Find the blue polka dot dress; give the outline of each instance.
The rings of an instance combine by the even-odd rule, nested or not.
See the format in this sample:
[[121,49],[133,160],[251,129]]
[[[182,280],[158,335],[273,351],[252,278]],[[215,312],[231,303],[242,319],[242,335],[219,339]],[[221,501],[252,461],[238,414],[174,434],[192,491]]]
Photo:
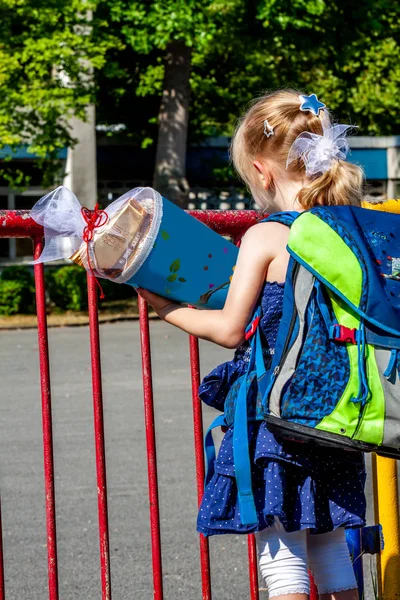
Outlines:
[[[242,525],[240,517],[236,483],[234,476],[233,445],[233,427],[229,427],[222,441],[215,465],[214,475],[206,487],[198,515],[197,530],[207,536],[226,533],[248,533],[261,530],[272,525],[275,516],[279,518],[287,531],[310,529],[311,533],[324,533],[340,527],[360,527],[365,525],[366,502],[364,493],[365,469],[362,453],[320,446],[317,453],[314,446],[286,440],[271,432],[264,421],[249,422],[250,455],[252,462],[252,483],[258,518],[258,525]],[[227,388],[245,371],[248,358],[248,349],[244,346],[236,351],[234,359],[216,368],[203,382],[199,390],[200,396],[206,403],[222,411]],[[264,338],[263,347],[265,362],[270,361],[273,354],[283,306],[283,284],[268,282],[264,288],[261,301],[262,312],[261,329]]]

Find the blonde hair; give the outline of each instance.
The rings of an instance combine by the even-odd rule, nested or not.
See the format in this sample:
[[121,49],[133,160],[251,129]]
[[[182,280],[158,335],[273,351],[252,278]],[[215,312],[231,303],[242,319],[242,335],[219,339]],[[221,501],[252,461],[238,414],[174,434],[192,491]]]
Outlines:
[[[323,131],[320,117],[300,110],[299,92],[294,90],[278,90],[257,99],[241,120],[234,134],[231,146],[231,158],[238,173],[251,190],[257,202],[264,207],[267,203],[267,194],[261,186],[253,161],[266,159],[284,169],[293,177],[305,175],[305,163],[299,158],[286,166],[289,151],[297,136],[305,131],[322,136]],[[330,169],[321,175],[313,176],[298,194],[297,199],[303,209],[308,209],[317,205],[360,205],[362,201],[364,177],[361,168],[342,160],[334,160]],[[273,128],[274,134],[267,137],[264,133],[264,120]]]

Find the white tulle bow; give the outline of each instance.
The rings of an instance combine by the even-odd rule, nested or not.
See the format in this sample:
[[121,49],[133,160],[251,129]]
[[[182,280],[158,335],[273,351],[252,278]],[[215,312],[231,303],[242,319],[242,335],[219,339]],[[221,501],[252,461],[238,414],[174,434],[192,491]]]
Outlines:
[[67,188],[63,186],[59,187],[42,197],[33,207],[31,211],[31,216],[34,221],[43,226],[44,230],[45,243],[45,247],[40,257],[33,263],[40,263],[69,257],[76,252],[82,243],[83,231],[86,224],[81,212],[81,205],[75,195]]
[[347,131],[354,126],[341,124],[325,126],[323,123],[323,136],[309,132],[303,132],[296,138],[289,151],[286,165],[286,169],[295,159],[301,158],[305,164],[307,176],[312,176],[324,173],[330,169],[334,160],[345,160],[349,151],[349,145],[346,136]]
[[[44,230],[45,246],[41,255],[34,263],[48,262],[53,260],[70,258],[80,247],[84,239],[84,231],[88,224],[82,213],[82,206],[73,192],[64,186],[60,186],[41,198],[32,208],[30,215],[34,221],[43,226]],[[110,217],[118,211],[126,202],[132,194],[139,196],[142,190],[145,192],[151,188],[135,188],[110,204],[102,213],[106,213]],[[96,226],[96,231],[100,231],[107,221],[103,220],[101,224]]]

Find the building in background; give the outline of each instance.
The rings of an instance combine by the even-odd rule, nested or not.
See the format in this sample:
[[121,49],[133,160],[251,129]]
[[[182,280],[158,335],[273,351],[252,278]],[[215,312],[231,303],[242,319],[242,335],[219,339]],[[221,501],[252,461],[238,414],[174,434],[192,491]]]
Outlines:
[[[105,204],[116,198],[126,191],[136,186],[151,185],[155,153],[153,148],[144,149],[123,143],[116,143],[113,137],[98,138],[97,148],[98,192],[100,201]],[[351,152],[348,160],[363,167],[368,182],[367,199],[371,201],[380,201],[390,198],[400,198],[400,136],[378,137],[349,137]],[[191,200],[193,206],[206,208],[207,197],[211,208],[219,208],[218,199],[221,195],[224,205],[235,202],[235,184],[224,185],[215,173],[215,169],[222,169],[230,163],[228,154],[229,138],[218,137],[209,139],[198,145],[189,146],[187,154],[187,177],[192,189]],[[243,202],[243,195],[238,193],[238,201]]]
[[361,136],[349,138],[351,153],[349,157],[350,161],[363,167],[369,186],[368,199],[374,201],[379,201],[389,199],[400,198],[400,136],[365,137]]
[[[103,207],[128,190],[140,186],[151,185],[154,170],[155,150],[152,146],[144,150],[131,144],[123,136],[114,135],[110,137],[104,134],[104,128],[98,127],[97,136],[95,128],[95,109],[90,107],[88,121],[84,123],[76,120],[72,123],[73,135],[80,142],[72,149],[66,149],[60,153],[59,158],[64,161],[64,184],[73,191],[84,206],[92,208],[98,199]],[[221,173],[229,163],[228,148],[229,138],[210,138],[199,145],[189,145],[187,157],[187,176],[191,186],[189,208],[252,208],[250,198],[232,183],[227,184]],[[383,137],[353,137],[349,139],[351,150],[349,160],[363,167],[368,181],[367,199],[374,201],[400,197],[400,136]],[[0,209],[29,209],[43,195],[48,191],[40,186],[40,174],[35,165],[37,158],[22,148],[13,153],[13,162],[31,175],[31,186],[22,193],[0,184]],[[32,257],[31,240],[10,240],[0,238],[0,259],[1,263],[20,262]],[[7,153],[0,150],[0,160]]]

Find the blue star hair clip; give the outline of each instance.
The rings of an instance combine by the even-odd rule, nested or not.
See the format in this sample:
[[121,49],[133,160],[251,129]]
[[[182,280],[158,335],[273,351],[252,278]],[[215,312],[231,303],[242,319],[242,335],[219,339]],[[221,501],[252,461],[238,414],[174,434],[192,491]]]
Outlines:
[[313,115],[318,116],[320,110],[326,108],[326,105],[318,100],[316,94],[312,94],[308,96],[304,95],[299,95],[300,105],[300,110],[304,112],[310,111]]

